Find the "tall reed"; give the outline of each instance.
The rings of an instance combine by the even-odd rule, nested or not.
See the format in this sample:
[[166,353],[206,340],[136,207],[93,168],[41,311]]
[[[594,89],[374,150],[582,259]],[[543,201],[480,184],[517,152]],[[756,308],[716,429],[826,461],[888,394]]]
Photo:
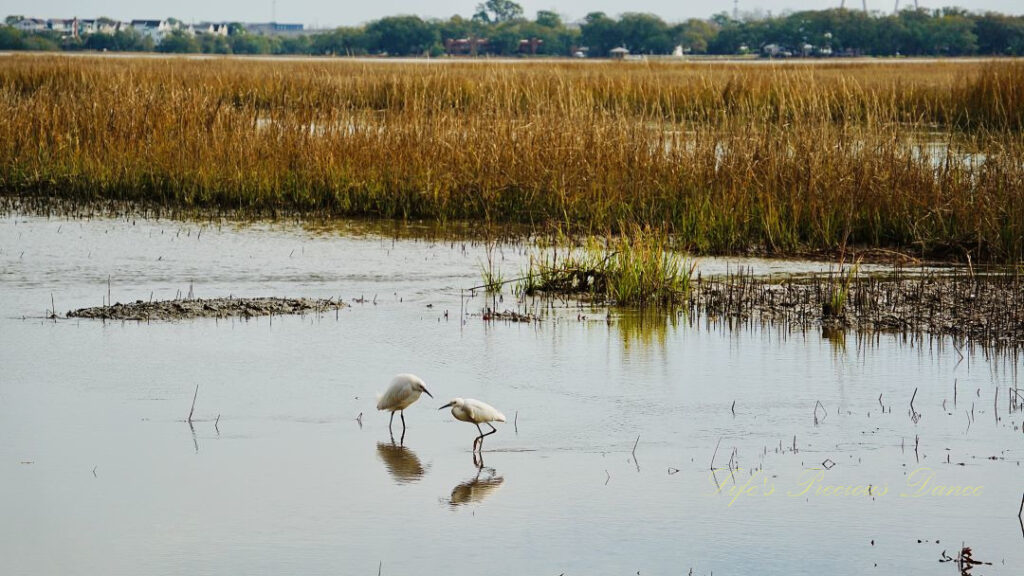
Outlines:
[[0,60],[0,195],[125,202],[187,210],[202,209],[258,214],[296,213],[379,218],[513,222],[600,234],[649,225],[670,234],[679,247],[702,253],[836,251],[841,243],[899,249],[924,255],[1018,262],[1024,250],[1024,64],[1013,62],[785,66],[592,63],[432,64],[352,61],[274,62],[242,60],[130,59],[13,56]]

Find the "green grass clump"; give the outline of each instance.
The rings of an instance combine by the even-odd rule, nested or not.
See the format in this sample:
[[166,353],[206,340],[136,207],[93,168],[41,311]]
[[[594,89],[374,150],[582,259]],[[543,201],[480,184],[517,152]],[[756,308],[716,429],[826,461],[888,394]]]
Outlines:
[[527,295],[539,293],[556,294],[586,295],[594,299],[622,306],[670,306],[681,302],[689,292],[694,265],[681,254],[671,249],[664,234],[645,232],[637,227],[631,234],[614,237],[603,243],[591,237],[581,248],[569,248],[563,255],[556,250],[538,257],[531,257],[529,269],[518,287],[518,291]]
[[825,320],[842,318],[845,314],[845,306],[847,301],[852,280],[856,277],[863,259],[859,257],[851,267],[844,269],[845,257],[841,257],[838,266],[838,271],[834,276],[830,269],[827,286],[827,296],[822,306],[822,313]]

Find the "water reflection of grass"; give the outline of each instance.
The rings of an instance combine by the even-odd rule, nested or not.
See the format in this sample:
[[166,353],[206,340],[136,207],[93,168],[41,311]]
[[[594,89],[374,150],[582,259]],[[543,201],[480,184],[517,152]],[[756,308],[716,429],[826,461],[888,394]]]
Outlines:
[[643,348],[657,347],[665,348],[667,337],[677,329],[679,314],[673,311],[651,310],[625,310],[614,316],[612,324],[620,339],[625,350],[629,350],[636,346]]

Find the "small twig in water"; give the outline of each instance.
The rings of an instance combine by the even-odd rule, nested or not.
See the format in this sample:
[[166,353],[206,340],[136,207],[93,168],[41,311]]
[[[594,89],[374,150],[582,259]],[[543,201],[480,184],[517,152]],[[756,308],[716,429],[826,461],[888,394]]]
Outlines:
[[198,392],[198,383],[195,390],[194,396],[189,415],[188,416],[187,421],[191,426],[192,422],[192,417],[194,412],[194,408]]
[[914,401],[919,388],[915,388],[915,390],[910,401],[910,408],[909,415],[912,421],[916,424],[921,418],[921,414],[917,412],[914,406]]
[[717,453],[721,442],[721,437],[716,444],[716,448],[715,448],[710,466],[710,470],[714,471],[715,469],[714,464]]
[[734,400],[731,407],[732,416],[735,417],[735,409],[736,401]]
[[514,425],[515,433],[518,434],[517,420],[518,418],[518,410],[516,410],[514,418]]
[[638,435],[631,452],[633,459],[634,463],[636,466],[638,473],[639,471],[639,466],[638,461],[635,454],[635,451],[639,441],[640,435]]

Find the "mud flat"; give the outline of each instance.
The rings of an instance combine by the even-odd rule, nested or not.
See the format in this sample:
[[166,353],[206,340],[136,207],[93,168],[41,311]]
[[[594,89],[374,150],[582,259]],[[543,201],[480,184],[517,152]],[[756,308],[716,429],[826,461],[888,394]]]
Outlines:
[[826,276],[778,278],[739,274],[695,281],[687,300],[689,312],[742,321],[754,319],[769,323],[783,323],[804,328],[853,329],[858,331],[916,333],[949,336],[982,344],[1015,348],[1024,347],[1024,291],[1020,276],[1014,273],[974,274],[964,271],[918,274],[896,271],[890,274],[849,279]]
[[146,302],[141,300],[129,304],[116,303],[110,306],[90,307],[67,312],[67,318],[86,318],[106,320],[162,321],[173,321],[200,318],[221,318],[236,317],[247,318],[263,316],[321,313],[340,309],[346,306],[342,301],[330,299],[284,298],[264,297],[266,298],[230,298],[171,300]]

